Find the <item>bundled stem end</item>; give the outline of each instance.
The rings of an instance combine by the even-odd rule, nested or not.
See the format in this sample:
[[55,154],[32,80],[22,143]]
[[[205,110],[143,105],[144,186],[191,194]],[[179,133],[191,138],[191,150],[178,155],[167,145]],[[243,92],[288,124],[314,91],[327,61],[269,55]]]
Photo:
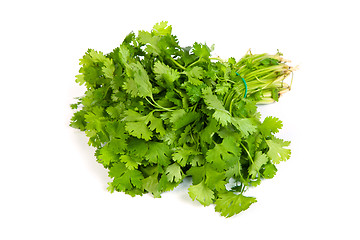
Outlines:
[[[247,90],[248,95],[257,94],[257,104],[268,104],[276,102],[282,96],[291,89],[293,78],[293,72],[298,70],[299,66],[292,67],[287,64],[289,60],[283,58],[281,53],[279,52],[273,55],[264,53],[265,54],[252,54],[250,50],[240,60],[233,65],[237,74],[246,80],[246,87],[241,84],[237,86],[237,90],[240,92]],[[291,75],[291,83],[285,83],[285,80]]]

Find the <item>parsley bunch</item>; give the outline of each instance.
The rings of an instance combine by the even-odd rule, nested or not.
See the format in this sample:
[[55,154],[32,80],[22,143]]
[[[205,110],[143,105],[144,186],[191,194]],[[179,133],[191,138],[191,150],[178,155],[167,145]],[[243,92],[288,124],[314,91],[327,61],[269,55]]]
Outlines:
[[243,194],[250,187],[259,185],[263,179],[273,178],[277,171],[276,164],[286,160],[290,157],[289,141],[285,141],[274,136],[282,127],[282,123],[277,117],[266,117],[262,122],[256,104],[277,101],[279,96],[291,88],[283,81],[294,70],[286,64],[279,52],[273,55],[248,53],[238,61],[233,58],[226,60],[211,56],[212,47],[197,42],[188,47],[181,47],[176,36],[172,35],[172,28],[165,21],[155,25],[151,31],[139,31],[137,35],[131,33],[126,37],[121,45],[108,54],[89,49],[81,60],[80,74],[76,76],[76,82],[86,86],[87,90],[72,107],[75,111],[70,126],[84,131],[89,140],[88,144],[96,148],[95,154],[97,161],[109,170],[109,175],[112,179],[108,188],[109,192],[120,191],[132,196],[150,193],[155,197],[160,197],[162,193],[173,189],[181,183],[185,177],[192,177],[192,184],[188,190],[189,196],[205,206],[215,203],[215,210],[225,217],[230,217],[248,208],[256,199]]

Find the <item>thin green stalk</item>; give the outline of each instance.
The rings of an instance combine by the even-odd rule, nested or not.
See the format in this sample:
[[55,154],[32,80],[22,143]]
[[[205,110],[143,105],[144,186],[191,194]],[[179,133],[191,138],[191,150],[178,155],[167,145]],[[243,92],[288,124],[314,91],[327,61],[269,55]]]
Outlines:
[[240,193],[241,194],[244,192],[246,187],[245,184],[242,184],[242,187]]
[[105,98],[107,94],[109,89],[110,89],[111,85],[109,85],[106,90],[104,94],[103,99]]
[[248,155],[251,162],[254,163],[254,162],[249,151],[248,150],[241,141],[240,143],[243,148],[244,148]]
[[146,98],[148,97],[145,97],[145,99],[148,103],[154,107],[158,107]]
[[267,73],[272,73],[277,70],[282,71],[280,70],[285,70],[283,65],[273,65],[275,66],[270,66],[255,70],[256,71],[252,71],[244,77],[249,78],[255,76],[256,76]]
[[231,102],[233,98],[236,93],[236,91],[235,90],[231,90],[231,92],[230,90],[226,96],[225,95],[224,101],[224,105],[225,109],[229,109]]
[[220,58],[221,57],[211,57],[208,59],[213,60],[217,60],[221,62],[225,62],[225,60]]
[[239,98],[238,94],[237,96],[233,97],[233,98],[230,104],[229,108],[230,116],[232,113],[232,109],[233,103],[237,101]]
[[149,98],[154,102],[148,101],[150,100],[146,98],[148,97],[145,97],[146,101],[151,105],[154,107],[167,111],[174,111],[174,110],[170,108],[166,108],[160,105],[154,100],[152,96]]
[[199,59],[192,63],[188,66],[186,67],[190,67],[196,64],[202,60],[202,57],[199,58]]
[[170,58],[174,64],[178,66],[180,68],[184,70],[187,69],[185,67],[180,64],[174,59],[171,57]]
[[174,91],[180,96],[182,100],[183,108],[188,108],[188,100],[185,94],[179,90],[175,88],[174,87]]
[[193,112],[196,110],[198,103],[197,101],[196,104],[191,107]]

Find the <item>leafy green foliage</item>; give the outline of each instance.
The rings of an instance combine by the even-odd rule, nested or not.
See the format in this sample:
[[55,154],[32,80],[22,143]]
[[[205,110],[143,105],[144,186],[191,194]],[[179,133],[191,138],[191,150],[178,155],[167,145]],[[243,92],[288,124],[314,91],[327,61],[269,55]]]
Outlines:
[[234,216],[232,215],[237,214],[249,208],[251,204],[255,203],[258,200],[254,199],[256,198],[243,196],[242,194],[238,194],[238,195],[232,192],[227,192],[220,194],[219,197],[215,202],[216,206],[215,207],[215,211],[220,212],[222,216],[229,217]]
[[214,196],[214,192],[204,183],[206,182],[202,182],[196,185],[193,185],[189,187],[189,195],[194,201],[195,199],[197,200],[202,204],[205,206],[207,206],[213,203]]
[[[262,122],[256,104],[263,101],[268,90],[272,92],[282,90],[284,84],[278,84],[278,79],[284,79],[288,73],[278,55],[261,54],[257,55],[248,54],[238,61],[232,58],[227,61],[211,57],[212,47],[197,42],[188,47],[181,47],[167,22],[160,22],[150,31],[141,31],[137,34],[131,33],[126,37],[121,45],[108,54],[89,49],[80,61],[81,67],[75,81],[88,90],[70,107],[75,110],[69,126],[85,132],[89,139],[89,144],[96,149],[95,156],[98,162],[108,169],[111,180],[108,188],[109,192],[120,191],[132,196],[150,193],[157,198],[164,192],[172,190],[182,182],[185,177],[192,177],[192,184],[188,190],[190,198],[205,206],[215,203],[215,210],[225,217],[230,217],[248,209],[257,199],[243,195],[248,188],[259,185],[263,179],[273,178],[277,171],[276,164],[289,159],[291,152],[288,147],[290,142],[274,137],[282,127],[282,122],[276,117],[266,117]],[[238,71],[248,82],[248,94],[244,99],[244,82],[236,75]]]

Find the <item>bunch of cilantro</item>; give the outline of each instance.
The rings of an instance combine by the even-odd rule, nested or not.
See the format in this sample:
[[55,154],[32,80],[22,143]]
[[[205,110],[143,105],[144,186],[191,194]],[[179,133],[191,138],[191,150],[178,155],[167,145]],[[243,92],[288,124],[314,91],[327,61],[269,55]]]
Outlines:
[[75,110],[70,126],[84,131],[89,140],[88,144],[96,149],[95,154],[97,161],[103,165],[112,179],[108,188],[109,192],[120,191],[132,196],[150,193],[155,197],[160,197],[163,192],[174,189],[187,177],[192,177],[192,184],[188,190],[188,196],[206,206],[215,203],[215,210],[225,217],[230,217],[248,208],[256,199],[243,194],[250,187],[259,185],[263,179],[273,178],[277,171],[276,164],[286,160],[290,157],[289,141],[285,141],[274,136],[282,127],[282,122],[276,117],[266,117],[262,122],[256,104],[277,101],[282,92],[288,91],[291,87],[282,81],[292,72],[291,67],[287,66],[280,53],[273,55],[248,53],[238,61],[233,58],[226,60],[211,56],[212,47],[197,42],[188,47],[181,47],[176,36],[172,35],[172,27],[164,21],[155,25],[151,31],[139,31],[137,36],[132,32],[126,37],[121,45],[108,54],[89,49],[80,61],[80,74],[76,76],[76,82],[86,86],[85,94],[70,106]]

